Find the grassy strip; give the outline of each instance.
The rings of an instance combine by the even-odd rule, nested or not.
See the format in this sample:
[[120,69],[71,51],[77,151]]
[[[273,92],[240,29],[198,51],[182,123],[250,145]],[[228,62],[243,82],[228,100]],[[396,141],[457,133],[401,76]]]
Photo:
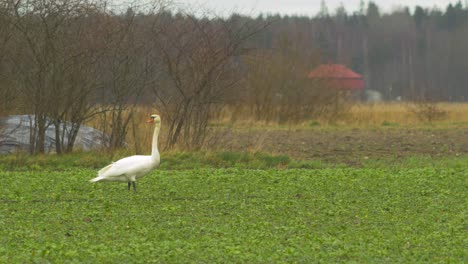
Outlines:
[[[327,162],[320,160],[295,160],[286,155],[276,155],[258,152],[253,153],[247,152],[169,152],[163,154],[160,169],[165,170],[197,169],[202,168],[234,168],[257,169],[293,169],[297,168],[304,169],[316,169],[349,167],[345,163],[335,162]],[[9,171],[37,171],[46,169],[51,170],[66,170],[70,168],[84,168],[97,169],[121,158],[132,155],[126,151],[114,152],[116,153],[98,152],[88,152],[90,153],[79,152],[63,155],[39,155],[33,156],[22,153],[0,156],[0,170]],[[435,157],[416,155],[408,157],[389,157],[369,159],[363,159],[353,167],[370,168],[418,168],[423,167],[446,168],[459,168],[468,165],[468,155],[457,156],[453,157]]]
[[[257,152],[258,153],[218,152],[170,152],[163,155],[160,169],[166,170],[177,169],[210,168],[245,168],[256,169],[279,168],[322,168],[330,166],[320,161],[296,161],[285,155],[273,155]],[[79,152],[71,154],[61,155],[39,155],[33,156],[22,153],[0,156],[0,169],[7,171],[36,170],[50,169],[55,170],[65,170],[72,167],[97,169],[121,158],[132,155],[123,151],[114,153],[96,152],[85,153]]]

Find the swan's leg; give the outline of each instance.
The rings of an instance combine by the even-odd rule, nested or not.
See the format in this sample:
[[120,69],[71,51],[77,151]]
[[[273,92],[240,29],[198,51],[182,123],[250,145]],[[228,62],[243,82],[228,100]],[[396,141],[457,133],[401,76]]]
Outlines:
[[129,180],[128,185],[128,189],[130,192],[131,183]]
[[132,183],[134,192],[136,192],[136,183],[134,180]]

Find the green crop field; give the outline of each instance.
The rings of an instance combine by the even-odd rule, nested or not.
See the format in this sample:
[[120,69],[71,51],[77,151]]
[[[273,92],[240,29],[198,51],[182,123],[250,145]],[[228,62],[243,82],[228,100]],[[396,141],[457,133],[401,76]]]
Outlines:
[[310,169],[279,169],[217,168],[174,170],[156,170],[138,183],[138,193],[126,191],[126,184],[112,183],[91,184],[86,182],[97,174],[95,169],[75,167],[57,169],[49,168],[26,169],[0,172],[2,190],[0,194],[0,263],[177,263],[200,262],[204,263],[223,262],[292,262],[417,263],[461,263],[467,260],[467,229],[466,222],[468,164],[465,159],[446,166],[381,166],[357,168],[345,167]]

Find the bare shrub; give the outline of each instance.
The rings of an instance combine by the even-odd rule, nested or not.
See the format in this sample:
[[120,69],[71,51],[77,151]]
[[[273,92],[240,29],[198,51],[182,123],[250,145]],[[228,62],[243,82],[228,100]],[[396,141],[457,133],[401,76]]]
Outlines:
[[59,0],[43,1],[39,0],[29,1],[18,1],[8,0],[8,10],[10,17],[10,24],[14,29],[10,55],[12,74],[15,78],[13,84],[17,90],[17,95],[20,99],[21,111],[34,114],[34,126],[31,131],[30,141],[31,153],[44,153],[45,131],[49,125],[54,124],[56,131],[55,140],[57,153],[68,152],[72,151],[75,138],[82,123],[94,113],[90,98],[98,87],[96,64],[98,54],[96,44],[99,35],[93,34],[96,27],[96,17],[103,13],[104,2],[83,0],[63,1]]
[[104,89],[101,99],[110,114],[103,112],[102,119],[103,130],[109,134],[109,148],[114,150],[125,146],[125,138],[128,132],[130,123],[133,117],[136,105],[139,103],[143,90],[149,79],[149,73],[146,68],[144,57],[148,51],[142,38],[137,28],[137,18],[135,13],[130,8],[125,15],[120,17],[116,16],[108,17],[103,29],[106,38],[105,47],[102,54],[101,69],[103,76],[102,80]]
[[162,71],[159,75],[158,84],[153,87],[154,94],[157,98],[156,107],[160,110],[167,120],[167,141],[165,148],[174,148],[177,144],[183,148],[194,149],[200,148],[205,141],[208,128],[208,122],[213,113],[220,111],[220,105],[224,103],[230,98],[234,99],[239,78],[238,71],[242,69],[238,58],[243,52],[243,43],[261,29],[259,26],[245,23],[235,23],[229,20],[217,19],[211,21],[207,19],[200,19],[187,15],[179,15],[172,21],[161,26],[160,34],[154,40],[154,44],[161,53],[162,65]]
[[408,109],[414,114],[415,114],[417,118],[423,122],[427,122],[427,123],[431,124],[436,121],[441,120],[447,117],[448,112],[442,109],[439,101],[432,99],[420,99],[415,101],[408,105]]
[[9,114],[12,108],[15,108],[15,101],[17,94],[13,85],[12,86],[13,78],[11,73],[12,63],[9,56],[10,50],[12,43],[13,34],[14,30],[11,21],[12,20],[11,11],[10,13],[12,3],[8,1],[0,1],[0,116],[4,115]]

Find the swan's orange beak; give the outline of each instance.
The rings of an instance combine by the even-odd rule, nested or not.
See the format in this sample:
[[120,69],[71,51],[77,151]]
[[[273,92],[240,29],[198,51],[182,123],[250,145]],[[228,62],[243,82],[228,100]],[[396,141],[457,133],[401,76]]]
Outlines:
[[155,119],[151,118],[147,120],[147,123],[152,123],[155,121],[153,120]]

